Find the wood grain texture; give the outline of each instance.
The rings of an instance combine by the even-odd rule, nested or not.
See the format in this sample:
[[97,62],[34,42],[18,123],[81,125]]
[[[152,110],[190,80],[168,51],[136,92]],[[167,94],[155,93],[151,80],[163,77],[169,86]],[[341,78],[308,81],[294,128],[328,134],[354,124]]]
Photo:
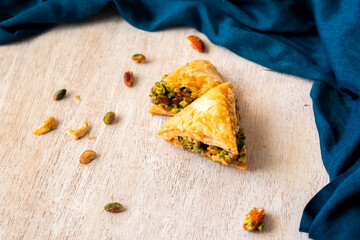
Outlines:
[[[309,93],[312,85],[311,81],[267,70],[211,43],[205,36],[192,29],[183,27],[151,33],[135,29],[123,20],[111,9],[85,23],[57,27],[39,36],[5,46],[0,47],[0,226],[0,239],[308,239],[298,229],[303,208],[313,195],[329,181],[321,161],[318,138]],[[154,82],[180,66],[195,59],[206,59],[211,61],[222,75],[237,87],[237,97],[242,115],[242,124],[247,137],[248,157],[248,171],[243,171],[220,165],[170,145],[157,136],[157,132],[167,118],[149,115],[147,111],[150,105],[148,94]],[[264,207],[267,212],[264,232],[244,232],[241,224],[245,215],[253,206]],[[88,121],[90,127],[89,134],[96,136],[90,140],[85,137],[76,141],[65,135],[65,129],[79,127],[83,121]],[[35,136],[30,132],[50,115],[57,117],[58,124],[56,129],[42,136]],[[202,38],[208,50],[200,54],[189,46],[185,36],[195,34]],[[120,201],[127,209],[121,214],[109,214],[102,209],[110,201]],[[88,165],[79,165],[79,156],[87,149],[95,150],[99,156]],[[124,86],[122,75],[127,70],[133,71],[135,79],[133,88]],[[105,125],[101,119],[107,111],[114,111],[118,117],[113,125]],[[142,53],[149,59],[147,64],[135,64],[130,60],[133,53]],[[69,91],[65,100],[52,101],[53,92],[64,87]],[[80,95],[80,100],[75,100],[74,95]]]

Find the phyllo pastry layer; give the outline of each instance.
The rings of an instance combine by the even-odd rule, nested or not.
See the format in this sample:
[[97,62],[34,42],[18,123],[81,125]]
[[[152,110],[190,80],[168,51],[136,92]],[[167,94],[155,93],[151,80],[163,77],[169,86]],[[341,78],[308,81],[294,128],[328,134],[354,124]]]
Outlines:
[[149,110],[149,113],[161,115],[173,115],[179,112],[200,96],[204,95],[206,92],[222,83],[223,83],[223,78],[214,66],[208,60],[196,60],[167,75],[164,75],[160,82],[156,82],[151,90],[150,97],[153,104]]
[[219,162],[225,165],[230,165],[242,169],[247,169],[245,154],[246,153],[245,136],[239,123],[240,119],[240,113],[236,110],[234,93],[235,89],[230,82],[226,82],[210,90],[206,93],[170,119],[163,125],[158,134],[166,141],[180,148],[197,153],[214,161]]

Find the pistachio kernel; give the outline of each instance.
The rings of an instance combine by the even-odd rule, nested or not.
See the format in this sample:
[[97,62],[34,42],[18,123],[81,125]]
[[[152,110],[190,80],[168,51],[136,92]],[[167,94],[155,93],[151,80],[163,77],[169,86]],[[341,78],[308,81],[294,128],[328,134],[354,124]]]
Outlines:
[[260,231],[262,231],[264,227],[264,223],[262,223],[256,228]]
[[171,112],[175,114],[179,113],[179,112],[182,110],[178,108],[175,108],[171,109]]
[[225,156],[226,154],[227,156],[227,152],[224,150],[223,150],[219,153],[219,157],[224,158]]
[[166,92],[166,90],[164,86],[162,86],[164,85],[160,83],[156,83],[154,86],[154,89],[155,93],[159,94],[157,95],[161,94],[165,94]]
[[65,97],[66,93],[67,90],[65,89],[61,89],[57,91],[53,96],[53,100],[57,101],[60,100],[61,100]]
[[121,206],[121,204],[117,202],[112,202],[114,203],[109,203],[104,206],[104,210],[112,213],[117,213],[121,212],[125,210],[123,206],[122,204]]
[[145,63],[146,61],[146,57],[144,55],[140,54],[135,54],[132,56],[132,60],[136,63]]
[[248,219],[244,221],[243,220],[243,225],[247,225],[252,226],[254,225],[254,221],[252,219]]
[[182,89],[184,93],[186,93],[190,92],[190,90],[186,88],[184,88]]
[[225,155],[225,157],[224,155],[225,161],[230,162],[232,160],[230,156],[229,155]]
[[168,75],[166,73],[165,75],[163,75],[162,79],[161,77],[161,82],[163,82]]
[[190,97],[193,99],[198,98],[197,94],[193,92],[192,92]]
[[131,87],[133,83],[134,80],[133,73],[134,72],[128,71],[124,73],[124,82],[127,87]]
[[183,101],[180,102],[179,105],[184,108],[185,107],[188,105],[188,102],[187,102],[183,100]]
[[108,125],[113,123],[113,122],[115,118],[115,113],[113,112],[107,112],[103,119],[104,123]]

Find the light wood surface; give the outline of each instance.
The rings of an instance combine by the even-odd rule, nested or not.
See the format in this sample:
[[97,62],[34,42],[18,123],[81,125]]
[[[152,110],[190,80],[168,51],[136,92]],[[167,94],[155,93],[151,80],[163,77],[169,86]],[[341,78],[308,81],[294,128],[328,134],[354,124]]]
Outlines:
[[[55,27],[46,33],[23,41],[0,47],[0,239],[307,239],[307,235],[298,231],[303,209],[312,196],[329,181],[322,164],[310,97],[311,81],[267,70],[232,53],[226,49],[214,45],[203,35],[190,28],[183,27],[150,33],[135,29],[117,15],[115,11],[109,9],[86,23]],[[168,117],[152,116],[146,112],[150,105],[148,94],[153,83],[169,72],[195,59],[206,59],[211,61],[225,78],[237,87],[237,97],[242,115],[242,124],[246,134],[248,170],[244,171],[220,165],[170,145],[157,136],[157,132]],[[266,208],[265,227],[263,232],[245,232],[242,227],[243,216],[254,206]],[[36,136],[31,133],[48,116],[54,116],[58,121],[56,129],[42,136]],[[91,130],[85,137],[77,141],[64,134],[66,129],[79,127],[83,121],[88,121]],[[190,48],[185,37],[194,33],[202,38],[208,48],[204,54]],[[110,201],[120,201],[126,208],[126,212],[112,215],[102,209]],[[95,150],[99,156],[88,165],[79,165],[79,156],[87,149]],[[134,71],[135,80],[132,89],[123,84],[123,73],[128,70]],[[107,111],[114,111],[117,116],[115,123],[109,126],[103,123],[102,118]],[[52,101],[52,94],[61,87],[68,90],[67,97],[61,101]],[[142,53],[149,59],[147,64],[132,63],[131,56],[135,53]],[[88,134],[95,135],[94,139],[87,139]],[[74,95],[80,95],[80,100],[75,100]]]

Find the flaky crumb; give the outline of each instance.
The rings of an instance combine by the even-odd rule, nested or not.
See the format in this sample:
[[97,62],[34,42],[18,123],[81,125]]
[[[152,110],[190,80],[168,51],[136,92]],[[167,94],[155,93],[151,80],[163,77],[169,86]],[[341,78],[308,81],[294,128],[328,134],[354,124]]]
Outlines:
[[80,98],[80,96],[79,95],[75,95],[75,99],[79,100]]
[[93,139],[95,137],[93,135],[89,135],[88,138],[89,139]]

